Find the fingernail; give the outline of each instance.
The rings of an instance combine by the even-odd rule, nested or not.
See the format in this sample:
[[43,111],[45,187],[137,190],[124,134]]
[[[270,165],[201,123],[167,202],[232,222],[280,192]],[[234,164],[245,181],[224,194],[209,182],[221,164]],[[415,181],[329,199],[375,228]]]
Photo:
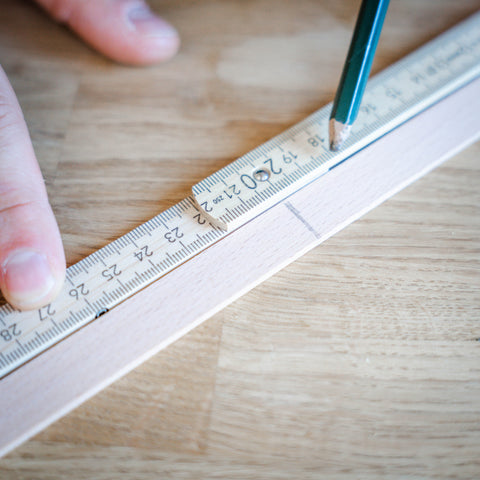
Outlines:
[[11,254],[7,259],[2,266],[3,274],[3,281],[6,292],[4,292],[5,296],[9,302],[21,308],[28,308],[37,304],[43,300],[53,289],[56,283],[45,254],[27,250],[18,250]]
[[177,31],[172,26],[162,19],[154,14],[147,6],[140,6],[136,5],[127,12],[128,19],[135,30],[143,35],[151,37],[161,37],[168,38],[177,37]]

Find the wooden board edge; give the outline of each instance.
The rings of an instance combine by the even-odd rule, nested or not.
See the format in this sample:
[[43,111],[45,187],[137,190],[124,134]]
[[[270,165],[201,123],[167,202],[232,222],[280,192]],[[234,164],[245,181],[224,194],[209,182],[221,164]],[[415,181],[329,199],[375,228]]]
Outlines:
[[480,78],[382,138],[327,174],[261,215],[128,300],[0,381],[0,456],[5,454],[171,343],[242,295],[454,154],[480,137],[480,121],[475,100],[480,98]]

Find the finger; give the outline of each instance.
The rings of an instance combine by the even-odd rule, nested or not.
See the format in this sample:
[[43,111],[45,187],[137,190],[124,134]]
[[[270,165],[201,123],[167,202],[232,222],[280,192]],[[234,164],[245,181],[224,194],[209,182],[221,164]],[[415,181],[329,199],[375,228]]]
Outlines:
[[168,59],[176,53],[179,47],[179,36],[175,29],[167,22],[153,13],[143,0],[35,0],[43,7],[58,21],[66,24],[95,49],[115,60],[123,63],[141,65],[151,64]]
[[38,308],[52,301],[62,286],[65,273],[65,260],[60,236],[56,222],[49,204],[42,176],[38,166],[25,122],[13,90],[2,68],[0,66],[0,288],[7,301],[13,306],[23,310]]

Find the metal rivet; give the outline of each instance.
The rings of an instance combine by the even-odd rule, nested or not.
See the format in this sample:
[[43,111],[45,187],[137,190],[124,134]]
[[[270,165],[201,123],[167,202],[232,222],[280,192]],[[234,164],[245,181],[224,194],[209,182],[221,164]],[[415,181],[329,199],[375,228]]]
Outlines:
[[260,170],[256,170],[253,175],[256,180],[262,182],[263,182],[268,180],[270,176],[270,172],[268,170],[264,169],[258,169]]

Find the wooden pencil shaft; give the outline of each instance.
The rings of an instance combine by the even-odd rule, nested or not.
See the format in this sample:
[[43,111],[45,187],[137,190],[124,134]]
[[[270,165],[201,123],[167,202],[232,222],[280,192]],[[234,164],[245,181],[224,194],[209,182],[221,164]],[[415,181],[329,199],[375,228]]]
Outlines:
[[390,0],[364,0],[362,3],[339,84],[334,101],[331,116],[340,123],[351,125],[356,119],[368,78],[381,31],[388,6]]

